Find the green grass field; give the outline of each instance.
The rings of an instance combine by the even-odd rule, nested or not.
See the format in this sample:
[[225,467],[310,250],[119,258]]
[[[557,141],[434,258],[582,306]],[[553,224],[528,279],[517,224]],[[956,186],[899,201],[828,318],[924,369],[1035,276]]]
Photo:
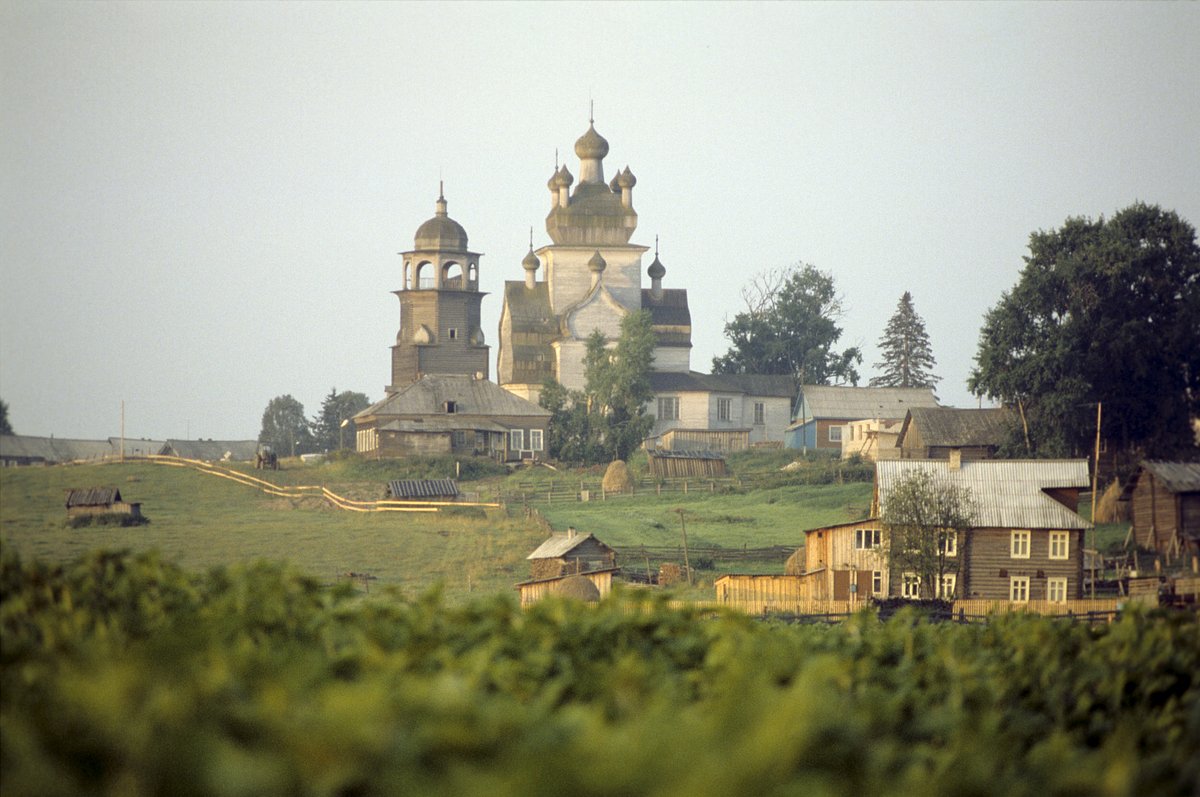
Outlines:
[[[515,583],[529,577],[527,556],[545,537],[545,532],[516,505],[506,510],[461,509],[430,514],[349,512],[335,509],[316,498],[290,499],[272,497],[244,485],[186,468],[134,462],[118,464],[3,469],[0,473],[0,536],[23,557],[65,563],[92,549],[158,550],[164,557],[192,570],[259,560],[286,561],[332,584],[350,572],[374,575],[370,586],[395,585],[412,594],[440,584],[449,600],[461,600],[473,593],[511,592]],[[618,547],[680,545],[679,507],[684,509],[690,545],[734,548],[801,545],[803,529],[848,519],[846,506],[866,507],[870,499],[869,483],[837,485],[787,486],[749,492],[622,496],[603,501],[538,505],[557,531],[572,525]],[[381,498],[386,479],[414,477],[412,463],[365,463],[352,460],[255,474],[278,484],[324,484],[339,494],[358,499]],[[115,485],[128,501],[140,502],[150,524],[137,527],[96,526],[74,529],[67,527],[63,496],[68,488]],[[529,477],[529,472],[462,483],[462,489],[490,494],[506,483]],[[782,572],[782,560],[718,565],[718,571]],[[591,472],[557,473],[540,468],[553,478],[591,478]],[[698,589],[711,586],[711,572]]]

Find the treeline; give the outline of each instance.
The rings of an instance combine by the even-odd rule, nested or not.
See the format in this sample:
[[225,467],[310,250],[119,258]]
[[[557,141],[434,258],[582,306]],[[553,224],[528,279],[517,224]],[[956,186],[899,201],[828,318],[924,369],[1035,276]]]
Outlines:
[[5,795],[280,795],[821,794],[1191,795],[1200,776],[1200,626],[1195,615],[1137,614],[1100,629],[1027,617],[1000,618],[984,627],[929,625],[906,613],[884,624],[865,614],[835,628],[773,626],[740,616],[670,610],[648,593],[634,593],[595,606],[547,601],[523,612],[505,595],[453,609],[432,594],[414,599],[388,594],[362,598],[349,588],[328,588],[283,566],[263,564],[199,574],[184,572],[151,556],[95,552],[66,567],[20,561],[5,548],[0,569],[0,764]]

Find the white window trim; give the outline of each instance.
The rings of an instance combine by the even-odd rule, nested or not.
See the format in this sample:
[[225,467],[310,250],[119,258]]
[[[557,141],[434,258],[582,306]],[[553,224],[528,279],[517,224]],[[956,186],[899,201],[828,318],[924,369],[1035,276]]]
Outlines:
[[530,450],[537,452],[543,451],[543,430],[539,429],[529,429]]
[[945,556],[948,558],[955,558],[957,555],[957,532],[953,531],[948,531],[944,540]]
[[[1047,600],[1052,603],[1066,603],[1067,599],[1068,577],[1051,577],[1047,579]],[[1061,587],[1061,597],[1055,598],[1056,591],[1055,587]]]
[[729,422],[733,420],[732,405],[732,398],[717,398],[717,421]]
[[1028,530],[1012,530],[1010,538],[1010,558],[1019,559],[1030,559],[1031,537],[1031,532]]
[[[680,399],[676,396],[662,396],[657,398],[658,420],[663,421],[677,421],[680,417]],[[671,412],[664,412],[664,408],[669,408]]]
[[[1069,559],[1070,553],[1070,534],[1066,531],[1051,531],[1049,534],[1049,559],[1054,560],[1065,560]],[[1062,554],[1056,555],[1056,541],[1061,541]]]
[[855,529],[854,546],[854,550],[869,550],[876,549],[881,547],[881,529],[863,528]]
[[950,599],[956,594],[957,582],[957,573],[944,573],[939,584],[938,597],[945,599]]
[[754,425],[760,426],[765,425],[765,402],[755,402],[753,410],[754,412]]
[[520,429],[509,429],[509,447],[510,451],[518,452],[523,450],[524,436],[524,430]]
[[832,425],[828,427],[828,441],[838,443],[842,442],[843,432],[843,427],[840,425]]
[[911,572],[905,572],[902,574],[901,587],[901,594],[903,598],[910,599],[918,599],[920,596],[920,585],[921,581],[919,576]]
[[1010,578],[1010,592],[1009,597],[1010,601],[1017,603],[1025,603],[1029,602],[1030,596],[1030,578],[1027,576],[1015,576]]
[[882,571],[872,571],[872,594],[878,596],[883,594],[883,575]]

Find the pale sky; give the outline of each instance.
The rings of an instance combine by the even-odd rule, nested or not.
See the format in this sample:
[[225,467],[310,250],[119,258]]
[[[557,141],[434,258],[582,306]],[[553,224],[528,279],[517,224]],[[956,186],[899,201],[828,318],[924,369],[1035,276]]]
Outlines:
[[119,434],[122,399],[129,437],[254,439],[268,400],[290,392],[314,415],[331,386],[382,398],[399,319],[400,253],[432,211],[442,178],[450,211],[480,253],[485,331],[495,359],[503,281],[520,279],[531,225],[535,246],[549,243],[544,226],[556,149],[578,176],[573,143],[585,130],[592,99],[597,129],[610,143],[606,177],[628,164],[636,176],[637,244],[660,240],[666,287],[688,289],[693,323],[692,368],[704,372],[726,347],[722,323],[740,309],[740,290],[757,271],[803,261],[833,274],[846,303],[841,346],[863,346],[863,384],[875,371],[878,337],[905,289],[928,324],[945,404],[977,406],[966,387],[984,314],[1017,279],[1031,231],[1058,227],[1070,216],[1106,216],[1141,199],[1200,223],[1200,9],[1197,3],[731,4],[667,3],[63,3],[2,1],[0,7],[0,391],[17,433],[96,439]]

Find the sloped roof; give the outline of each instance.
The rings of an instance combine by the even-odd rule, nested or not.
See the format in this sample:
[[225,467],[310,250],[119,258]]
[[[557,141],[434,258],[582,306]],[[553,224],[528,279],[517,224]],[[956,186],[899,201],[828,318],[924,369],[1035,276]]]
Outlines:
[[794,394],[794,384],[791,377],[787,375],[742,374],[736,375],[711,375],[692,371],[687,373],[677,372],[652,372],[649,376],[651,388],[654,392],[710,392],[744,394],[754,396],[768,396],[792,398]]
[[951,469],[947,460],[883,460],[876,463],[876,478],[881,514],[886,512],[887,498],[896,485],[908,474],[919,471],[930,473],[937,482],[967,488],[973,497],[977,511],[975,527],[1045,529],[1084,529],[1092,527],[1082,517],[1068,509],[1045,492],[1050,489],[1086,488],[1090,485],[1087,460],[983,460],[962,462],[958,470]]
[[437,414],[446,415],[446,402],[455,401],[457,415],[488,416],[521,416],[547,418],[551,415],[549,411],[506,390],[488,380],[466,375],[428,374],[412,384],[374,404],[356,415],[355,419],[380,416],[413,416]]
[[420,480],[407,479],[405,480],[393,480],[388,482],[388,494],[395,499],[413,499],[458,497],[460,493],[456,481],[452,479]]
[[[553,559],[563,557],[587,540],[595,539],[591,533],[576,533],[572,535],[565,533],[554,533],[551,537],[543,542],[540,546],[527,556],[527,560],[546,559]],[[609,547],[596,538],[598,545]]]
[[463,430],[497,432],[507,432],[509,428],[488,419],[471,416],[460,417],[457,413],[438,416],[430,416],[419,418],[398,418],[379,425],[378,430],[411,433],[446,433]]
[[[161,451],[166,442],[165,440],[156,440],[132,438],[124,438],[124,453],[128,456],[141,456],[157,454]],[[114,454],[119,455],[122,449],[122,437],[109,437],[108,441]]]
[[255,459],[259,449],[259,443],[254,440],[228,441],[213,440],[182,440],[168,439],[159,453],[172,455],[187,459],[206,461],[221,461],[228,451],[233,461],[250,461]]
[[657,344],[661,346],[691,347],[691,320],[686,289],[663,289],[661,298],[655,300],[652,289],[641,289],[641,308],[650,312]]
[[919,429],[922,443],[927,446],[977,446],[998,445],[1003,441],[1012,418],[1011,411],[1003,408],[989,409],[966,409],[946,407],[914,407],[909,409],[901,431],[902,445],[911,425],[915,425]]
[[67,491],[66,504],[68,508],[80,506],[110,506],[114,503],[122,500],[119,490],[113,487],[94,487],[90,488],[83,488],[71,489]]
[[20,435],[0,435],[0,455],[6,458],[15,458],[38,459],[48,462],[64,462],[83,459],[95,459],[109,456],[116,453],[108,440],[86,440]]
[[1183,462],[1151,461],[1142,462],[1142,468],[1151,472],[1163,485],[1170,493],[1183,493],[1200,492],[1200,463],[1194,462]]
[[812,418],[823,419],[859,420],[872,418],[893,419],[903,419],[908,411],[915,407],[937,407],[938,403],[932,388],[881,388],[838,386],[805,385],[801,388],[807,413],[805,421]]

